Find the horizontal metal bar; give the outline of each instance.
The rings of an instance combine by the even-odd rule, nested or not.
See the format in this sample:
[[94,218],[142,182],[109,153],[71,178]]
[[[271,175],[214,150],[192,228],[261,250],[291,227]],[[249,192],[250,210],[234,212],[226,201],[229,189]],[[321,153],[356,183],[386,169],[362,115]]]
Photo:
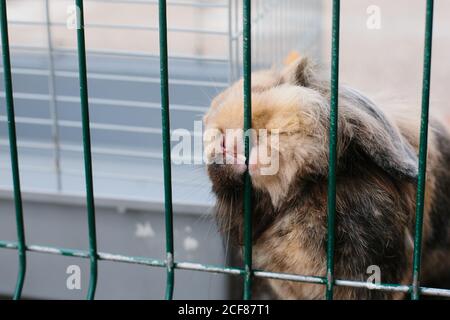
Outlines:
[[[125,58],[138,58],[159,59],[159,55],[156,55],[151,53],[131,51],[117,50],[105,50],[91,49],[86,51],[87,55],[107,56]],[[203,56],[191,56],[173,55],[169,55],[169,59],[191,61],[203,61],[219,63],[228,63],[228,59],[226,58]],[[35,46],[15,45],[11,45],[10,47],[12,51],[16,50],[25,51],[29,51],[33,52],[36,51],[46,53],[48,53],[48,48],[44,47]],[[53,54],[64,54],[77,55],[76,49],[72,48],[53,48]]]
[[404,292],[406,293],[410,291],[410,287],[406,285],[384,284],[377,284],[366,282],[361,281],[345,280],[335,280],[334,285],[338,285],[342,286],[351,287],[364,288],[372,290],[394,291],[397,292]]
[[[164,267],[165,263],[161,260],[146,258],[145,257],[127,256],[116,254],[105,253],[101,252],[97,252],[98,259],[100,260],[120,262],[138,264],[160,267]],[[26,246],[26,250],[30,252],[36,252],[57,255],[90,259],[90,255],[89,251],[73,249],[51,247],[47,246],[33,245]],[[13,249],[17,249],[18,246],[17,243],[13,242],[0,241],[0,248]]]
[[[140,25],[118,24],[92,23],[84,25],[86,29],[92,28],[103,29],[135,30],[148,31],[158,32],[158,27]],[[224,31],[214,30],[197,29],[193,28],[168,28],[168,32],[181,33],[190,33],[207,35],[228,36],[228,32]],[[44,21],[33,21],[13,20],[8,23],[12,25],[23,26],[46,26],[48,22]],[[52,22],[48,25],[56,27],[65,27],[68,25],[64,22]]]
[[[170,1],[166,4],[169,6],[185,6],[190,7],[211,8],[228,8],[228,5],[224,3],[201,3],[193,1]],[[157,5],[159,1],[155,0],[87,0],[87,2],[99,2],[117,4],[140,4]]]
[[[148,199],[148,197],[134,196],[121,196],[116,194],[104,193],[100,192],[96,194],[96,207],[101,208],[115,209],[122,214],[130,210],[161,213],[164,205],[161,201],[153,201]],[[75,206],[85,207],[85,196],[83,193],[71,192],[68,191],[58,192],[47,190],[28,188],[22,188],[23,200],[35,203],[41,203],[48,204],[49,202],[55,205]],[[178,201],[174,202],[174,209],[175,215],[194,215],[203,217],[212,215],[212,204]],[[0,199],[8,200],[12,200],[12,193],[9,187],[0,186]]]
[[[97,98],[90,98],[91,104],[102,105],[116,107],[131,107],[140,108],[159,109],[161,104],[157,103],[129,100],[111,99]],[[49,101],[52,97],[46,94],[35,94],[31,93],[15,92],[14,94],[14,98],[20,100],[28,100]],[[180,111],[193,112],[205,112],[207,109],[207,107],[203,107],[184,105],[180,105],[174,104],[170,106],[172,110]],[[77,96],[66,96],[58,95],[56,97],[56,101],[61,102],[79,103],[81,99]],[[0,90],[0,97],[5,97],[5,93]]]
[[[232,275],[245,276],[245,270],[240,268],[232,267],[226,267],[188,262],[175,262],[175,268],[189,270]],[[280,280],[285,280],[297,282],[325,285],[327,280],[322,277],[280,273],[260,270],[255,270],[253,275],[256,277]],[[158,267],[166,267],[165,261],[151,258],[136,256],[129,256],[117,254],[98,252],[99,260],[120,262],[132,264],[137,264]],[[374,290],[401,292],[407,292],[411,290],[410,286],[390,284],[374,284],[361,281],[345,280],[336,279],[335,286],[341,286],[363,288]],[[36,245],[27,245],[27,251],[34,252],[83,258],[89,258],[88,251],[79,250]],[[450,297],[450,289],[431,288],[427,287],[420,287],[422,295]],[[5,241],[0,241],[0,248],[11,249],[17,250],[18,246],[17,242]]]
[[[98,178],[114,179],[136,181],[143,182],[163,183],[163,179],[152,175],[145,175],[121,174],[116,172],[96,171],[94,173],[94,177]],[[30,171],[46,173],[55,173],[55,170],[51,167],[46,166],[26,165],[21,165],[21,171]],[[182,184],[190,186],[202,186],[205,184],[202,182],[198,182],[187,179],[173,178],[173,181],[178,184]],[[84,173],[80,170],[68,169],[61,169],[59,173],[63,174],[75,176],[80,176]],[[11,165],[0,164],[0,169],[7,169],[11,170]]]
[[311,276],[307,276],[292,274],[277,273],[264,271],[255,271],[254,270],[253,275],[257,277],[274,279],[281,280],[293,281],[309,283],[326,284],[326,280],[325,279],[321,277]]
[[[159,78],[151,77],[138,76],[124,75],[97,73],[87,72],[88,79],[110,80],[117,81],[128,81],[148,83],[159,83]],[[172,78],[171,82],[175,85],[196,86],[208,87],[221,88],[226,88],[228,84],[224,82],[199,80],[181,79]],[[67,71],[56,71],[54,74],[61,77],[73,77],[73,72]],[[15,69],[13,69],[13,73],[15,73]]]
[[421,295],[433,296],[450,297],[450,290],[446,289],[435,288],[423,287],[419,287]]
[[[162,159],[162,155],[158,152],[154,152],[136,151],[129,150],[122,152],[114,148],[93,147],[91,151],[95,154],[100,154],[114,156],[121,156],[140,157],[147,158]],[[17,144],[19,148],[44,149],[53,150],[53,144],[49,143],[30,141],[19,141]],[[77,152],[83,152],[83,150],[80,146],[76,145],[67,144],[61,143],[60,148],[62,151]],[[0,139],[0,146],[8,146],[9,142],[5,139]]]
[[[134,133],[157,134],[161,134],[161,130],[160,128],[125,125],[110,124],[102,123],[90,122],[91,129],[122,132]],[[16,117],[16,123],[47,126],[52,126],[54,121],[51,119],[40,118],[24,117]],[[60,127],[77,128],[81,128],[83,124],[79,121],[65,120],[56,120],[56,122]],[[198,132],[191,132],[193,137],[202,137],[202,134]],[[7,116],[0,116],[0,122],[7,122]]]
[[[134,126],[122,125],[110,124],[106,124],[91,122],[91,129],[126,132],[135,133],[141,133],[160,134],[162,129],[157,128]],[[16,117],[16,123],[47,126],[52,126],[53,123],[51,119],[38,118],[24,117]],[[81,128],[82,126],[81,121],[57,120],[57,124],[61,127],[76,128]],[[4,116],[0,116],[0,122],[7,122],[7,118]]]
[[[129,75],[109,74],[105,73],[98,73],[88,72],[87,76],[89,80],[90,79],[104,80],[137,82],[146,83],[152,83],[159,84],[159,78],[154,77],[150,77]],[[196,80],[182,79],[174,79],[170,81],[174,84],[178,85],[201,86],[219,88],[226,88],[229,84],[225,82],[211,81]],[[12,71],[13,74],[27,75],[46,76],[50,76],[50,72],[46,69],[22,68],[13,68]],[[73,71],[56,70],[53,75],[60,77],[75,78],[77,77],[77,73]],[[4,72],[0,69],[0,73]]]
[[[92,147],[92,154],[99,154],[113,156],[121,156],[141,158],[146,158],[162,160],[161,152],[141,151],[130,150],[122,151],[118,148]],[[52,150],[54,147],[52,143],[48,143],[31,141],[19,141],[17,144],[19,148],[41,149]],[[60,143],[60,151],[78,152],[78,153],[83,151],[81,147],[77,145],[75,145]],[[0,139],[0,146],[9,146],[9,142],[4,139]],[[200,162],[202,160],[198,157],[194,157],[193,160]]]
[[181,262],[177,262],[174,264],[175,268],[187,270],[200,271],[208,272],[213,273],[217,273],[235,275],[244,275],[244,270],[238,268],[226,267],[222,267],[209,265],[199,264],[201,263]]

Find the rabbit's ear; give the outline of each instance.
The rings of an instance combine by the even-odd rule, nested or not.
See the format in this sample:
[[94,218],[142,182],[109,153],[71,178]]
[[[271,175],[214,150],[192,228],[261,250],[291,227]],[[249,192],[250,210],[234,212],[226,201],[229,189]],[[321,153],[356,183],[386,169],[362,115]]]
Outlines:
[[288,64],[281,72],[281,83],[287,83],[300,86],[309,87],[315,75],[314,64],[309,58],[305,57],[299,57],[293,61]]
[[353,143],[380,167],[388,173],[398,178],[405,178],[409,180],[416,180],[418,173],[418,157],[413,147],[400,133],[397,128],[386,117],[382,111],[378,109],[374,103],[358,92],[352,89],[344,88],[341,94],[344,104],[349,103],[350,105],[344,106],[343,115],[345,117],[344,139],[349,138],[351,144]]

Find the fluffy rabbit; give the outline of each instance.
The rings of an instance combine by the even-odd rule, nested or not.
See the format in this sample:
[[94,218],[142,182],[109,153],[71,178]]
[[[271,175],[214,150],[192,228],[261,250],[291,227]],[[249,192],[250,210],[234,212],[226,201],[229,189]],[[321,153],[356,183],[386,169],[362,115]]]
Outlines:
[[[253,187],[253,267],[269,271],[322,276],[326,274],[328,144],[330,100],[329,80],[320,80],[314,65],[306,58],[301,58],[280,71],[262,71],[252,74],[252,127],[278,133],[277,145],[268,143],[269,152],[278,154],[278,169],[272,174],[260,173],[269,164],[260,162],[255,154],[261,140],[257,132],[252,138],[249,169]],[[412,279],[412,263],[416,186],[418,170],[418,113],[410,110],[402,113],[391,110],[382,110],[362,94],[348,87],[340,87],[339,98],[335,274],[335,278],[366,281],[368,267],[374,265],[381,269],[381,283],[411,284]],[[246,169],[242,138],[233,142],[227,141],[226,129],[239,129],[243,127],[243,96],[242,79],[217,96],[204,118],[206,132],[217,131],[214,140],[205,136],[206,151],[209,162],[207,169],[216,199],[216,216],[221,232],[235,240],[237,246],[242,247],[243,223],[243,175]],[[435,119],[430,119],[428,163],[423,233],[423,249],[421,285],[447,285],[441,282],[450,277],[450,136],[442,125]],[[323,299],[326,287],[321,285],[275,280],[268,280],[277,297],[284,299]],[[391,292],[338,286],[335,290],[335,299],[404,299],[404,294]],[[235,159],[234,163],[216,161],[225,155],[226,159]]]

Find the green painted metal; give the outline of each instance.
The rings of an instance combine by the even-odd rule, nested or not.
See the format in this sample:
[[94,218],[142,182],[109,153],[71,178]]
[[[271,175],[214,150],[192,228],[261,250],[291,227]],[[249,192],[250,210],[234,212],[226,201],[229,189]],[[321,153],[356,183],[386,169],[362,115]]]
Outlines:
[[[116,254],[97,252],[98,260],[111,261],[121,262],[126,263],[139,264],[157,267],[165,267],[166,265],[164,261],[159,260],[145,257],[135,256],[128,256]],[[56,247],[36,245],[29,245],[25,247],[27,251],[48,254],[58,255],[70,257],[83,258],[90,259],[91,255],[90,251]],[[17,242],[4,241],[0,241],[0,248],[11,249],[17,249],[19,245]]]
[[85,173],[86,199],[89,239],[90,265],[90,276],[87,299],[91,300],[94,299],[96,290],[98,269],[98,262],[96,234],[95,211],[93,183],[92,170],[92,159],[91,148],[90,129],[89,110],[88,93],[87,70],[84,26],[83,0],[76,0],[78,24],[77,27],[77,43],[78,55],[81,111],[83,142],[84,165]]
[[[227,274],[237,276],[245,276],[246,272],[244,268],[228,267],[204,264],[185,262],[175,262],[174,267],[180,269],[222,274]],[[166,267],[166,262],[161,260],[137,256],[128,256],[117,254],[98,252],[98,260],[143,265],[154,267]],[[256,277],[293,281],[304,283],[313,283],[321,285],[326,285],[328,280],[324,277],[312,276],[305,276],[294,274],[272,272],[254,269],[252,274]],[[63,255],[63,256],[90,259],[90,251],[37,245],[28,245],[26,248],[27,251],[44,254]],[[366,282],[336,279],[334,283],[338,286],[355,287],[363,288],[368,287],[373,290],[393,291],[402,292],[410,292],[412,286],[408,286],[397,284],[390,284],[382,283],[375,285]],[[447,297],[450,297],[450,289],[440,289],[424,287],[420,287],[423,294]],[[4,241],[0,241],[0,248],[17,250],[19,246],[18,242]]]
[[[326,285],[326,299],[333,299],[333,287],[338,286],[357,287],[411,293],[412,299],[419,299],[421,294],[450,297],[450,289],[441,289],[420,287],[420,265],[426,173],[431,64],[434,0],[427,0],[426,11],[425,39],[419,157],[419,174],[418,178],[413,269],[413,283],[409,286],[397,284],[378,284],[374,286],[360,281],[334,279],[334,270],[336,195],[336,180],[338,115],[340,0],[333,0],[332,25],[332,46],[330,110],[328,195],[327,212],[328,216],[327,253],[327,277],[297,275],[264,271],[252,268],[252,205],[251,201],[252,187],[248,170],[245,176],[244,201],[244,268],[238,268],[174,261],[172,189],[170,145],[170,122],[166,0],[159,0],[160,71],[161,81],[161,95],[165,204],[166,260],[97,252],[90,132],[86,54],[84,29],[83,0],[76,0],[78,17],[77,40],[85,173],[86,183],[86,199],[89,237],[89,251],[34,245],[26,245],[21,195],[12,83],[8,33],[6,0],[0,0],[0,20],[5,91],[14,193],[17,233],[18,242],[0,241],[0,248],[17,250],[19,254],[19,267],[14,299],[20,299],[26,274],[26,251],[90,259],[90,278],[87,299],[94,299],[97,281],[98,260],[119,262],[166,268],[167,273],[166,292],[166,299],[173,299],[175,269],[182,269],[242,276],[244,280],[244,299],[251,299],[253,277],[258,277]],[[243,26],[244,122],[245,155],[248,163],[251,141],[248,133],[252,126],[251,95],[251,0],[243,0]]]
[[168,55],[167,42],[167,9],[165,0],[159,0],[159,31],[160,53],[161,109],[162,117],[163,160],[164,174],[165,217],[166,243],[167,274],[166,289],[165,298],[170,301],[173,297],[175,276],[174,269],[174,256],[173,233],[173,217],[172,194],[171,160],[170,141],[170,120],[169,97]]
[[[245,268],[229,267],[206,264],[183,262],[174,262],[174,268],[189,270],[194,270],[215,273],[221,273],[245,277],[246,273]],[[119,262],[133,264],[138,264],[156,267],[166,268],[168,264],[164,261],[145,257],[135,256],[128,256],[117,254],[98,252],[98,260]],[[88,251],[66,248],[36,245],[30,245],[25,248],[31,252],[36,252],[44,254],[62,255],[64,256],[89,259],[90,255]],[[281,276],[291,276],[290,281],[294,281],[326,285],[326,278],[315,276],[307,276],[309,281],[300,280],[293,278],[301,275],[281,273],[271,272],[255,269],[253,271],[257,277],[280,279]],[[18,249],[18,243],[9,241],[0,241],[0,248],[11,249]],[[387,284],[380,284],[380,286],[391,287],[397,285]]]
[[423,218],[425,190],[426,176],[427,152],[428,128],[429,109],[430,87],[431,65],[432,45],[433,23],[434,0],[427,0],[426,9],[425,36],[423,73],[422,102],[419,155],[419,169],[416,199],[416,215],[413,266],[413,284],[412,299],[418,300],[420,296],[419,284],[420,280],[420,272],[421,256],[422,240]]
[[19,262],[18,275],[15,290],[13,298],[16,300],[21,298],[26,272],[26,247],[24,226],[23,211],[21,195],[20,180],[16,134],[15,118],[11,69],[8,28],[6,0],[0,0],[1,33],[4,83],[8,124],[8,129],[13,182],[16,222],[18,245]]
[[[243,71],[244,81],[243,85],[244,97],[244,137],[245,153],[247,168],[250,151],[250,135],[249,133],[252,126],[251,95],[251,0],[245,0],[243,3]],[[252,195],[252,186],[248,168],[245,174],[244,191],[244,263],[245,267],[244,288],[244,299],[247,300],[251,299],[252,293],[252,205],[251,201]]]
[[338,118],[338,102],[339,80],[339,47],[340,25],[340,0],[333,0],[332,21],[332,36],[331,71],[331,86],[330,109],[329,149],[329,159],[328,190],[327,211],[328,219],[327,250],[327,276],[326,299],[330,300],[333,299],[334,273],[335,228],[336,200],[336,166],[337,158],[336,154],[337,146]]

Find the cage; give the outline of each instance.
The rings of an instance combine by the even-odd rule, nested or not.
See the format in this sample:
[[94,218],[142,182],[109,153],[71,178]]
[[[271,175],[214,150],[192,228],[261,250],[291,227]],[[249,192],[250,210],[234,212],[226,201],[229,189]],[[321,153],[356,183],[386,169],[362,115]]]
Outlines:
[[[164,218],[162,214],[164,199],[161,134],[158,0],[86,0],[84,2],[93,168],[99,251],[164,259]],[[78,62],[75,26],[76,22],[75,2],[67,0],[12,0],[7,2],[18,145],[27,242],[67,248],[86,248],[88,239],[85,223],[82,124],[79,107]],[[200,119],[214,95],[242,76],[243,48],[242,0],[173,1],[167,1],[170,78],[171,128],[194,131],[193,122]],[[320,57],[322,1],[313,0],[252,0],[253,46],[253,65],[254,69],[269,67],[281,62],[293,50]],[[173,197],[175,220],[175,246],[178,259],[221,265],[227,263],[228,256],[221,239],[215,233],[209,215],[212,198],[209,193],[209,183],[201,165],[173,165]],[[82,298],[86,293],[89,273],[87,260],[40,255],[30,252],[28,256],[29,268],[23,296],[37,298]],[[163,297],[165,270],[101,262],[99,273],[103,280],[97,290],[97,298],[158,298]],[[6,109],[0,108],[0,191],[1,199],[0,229],[4,239],[15,239],[13,216],[12,183]],[[179,284],[175,298],[227,298],[230,294],[229,278],[182,271],[176,280]],[[10,296],[14,288],[17,263],[16,253],[2,250],[0,260],[1,295]],[[83,276],[82,290],[66,290],[67,267],[79,264]],[[1,90],[1,104],[5,106],[5,91]],[[201,131],[193,134],[201,140]],[[175,153],[171,160],[178,161]]]
[[[174,24],[167,25],[168,7],[165,0],[158,0],[159,75],[139,75],[140,83],[147,85],[142,94],[157,95],[149,89],[158,78],[161,99],[155,102],[161,109],[161,127],[139,128],[139,133],[162,135],[162,146],[151,139],[126,138],[122,132],[136,133],[137,124],[102,123],[94,115],[90,122],[89,112],[99,108],[88,104],[121,106],[118,96],[137,98],[139,90],[126,86],[136,75],[111,74],[111,59],[119,59],[122,70],[135,70],[130,58],[154,59],[156,54],[124,51],[118,47],[97,49],[95,45],[106,45],[108,36],[85,38],[84,0],[75,0],[76,8],[67,10],[71,28],[75,16],[78,69],[78,82],[79,96],[61,99],[58,77],[72,79],[75,68],[59,70],[55,56],[68,55],[62,60],[66,63],[72,61],[73,49],[54,46],[54,30],[49,3],[45,3],[45,23],[33,21],[31,25],[45,25],[48,49],[41,68],[29,67],[11,68],[6,0],[0,0],[0,17],[5,101],[9,149],[13,184],[5,186],[6,192],[13,193],[14,202],[2,201],[2,207],[9,212],[15,210],[17,241],[0,240],[0,248],[13,250],[0,252],[8,263],[0,265],[2,280],[6,283],[18,275],[13,296],[21,299],[24,282],[30,296],[52,296],[47,290],[52,287],[58,298],[68,297],[71,286],[61,274],[64,268],[69,275],[78,268],[85,274],[83,287],[88,299],[99,297],[137,297],[141,291],[129,287],[132,282],[148,294],[165,294],[165,298],[221,298],[229,296],[227,274],[242,279],[244,299],[251,299],[253,279],[265,278],[324,285],[327,299],[333,299],[334,286],[341,286],[408,293],[415,301],[422,295],[450,297],[450,289],[422,286],[420,280],[428,132],[434,8],[434,0],[423,1],[425,9],[425,27],[422,71],[421,114],[412,270],[412,280],[410,284],[368,282],[334,278],[334,255],[336,203],[336,159],[340,48],[340,0],[330,1],[331,15],[331,58],[329,160],[327,216],[326,276],[293,274],[254,269],[252,263],[252,232],[251,181],[246,173],[244,192],[243,266],[229,266],[226,261],[227,253],[221,254],[218,237],[203,237],[205,226],[212,225],[195,216],[195,211],[204,213],[208,202],[197,201],[207,192],[200,188],[183,200],[183,190],[176,188],[177,178],[190,179],[189,184],[197,178],[194,168],[172,172],[171,151],[171,112],[186,112],[185,106],[205,108],[198,97],[193,98],[196,87],[208,97],[208,91],[227,84],[238,77],[242,66],[243,84],[244,130],[251,128],[251,86],[252,58],[261,66],[271,64],[271,59],[280,59],[289,47],[282,42],[289,37],[291,28],[281,40],[271,30],[284,27],[286,19],[298,19],[297,15],[286,14],[285,10],[297,11],[286,1],[284,7],[273,7],[282,1],[267,2],[267,7],[256,1],[228,2],[202,2],[174,1],[171,5],[195,10],[194,26],[187,30]],[[210,39],[204,45],[183,35],[168,45],[169,32],[206,36],[198,29],[209,17],[214,25],[218,20],[208,11],[219,7],[227,9],[228,42],[224,59],[213,55],[221,47]],[[135,169],[138,177],[148,177],[162,189],[159,202],[150,197],[139,203],[139,195],[123,193],[124,184],[117,179],[116,172],[125,167],[129,170]],[[37,91],[44,82],[48,90],[42,99],[49,110],[49,123],[35,116],[20,117],[20,106],[15,117],[14,99],[30,101],[35,112]],[[162,152],[162,168],[154,171],[162,175],[163,186],[155,177],[142,169],[137,161],[122,158],[114,163],[113,156],[139,158],[136,153],[143,150],[145,140],[150,151],[146,159],[161,160],[157,155]],[[76,192],[77,178],[84,173],[72,171],[73,181],[64,176],[63,171],[77,162],[84,170],[86,197]],[[28,168],[43,175],[22,180],[31,186],[22,199],[20,169],[27,169],[27,157],[33,160]],[[59,111],[62,102],[75,104],[82,109],[80,118],[60,119],[71,114]],[[25,54],[30,51],[29,43],[40,40],[26,32],[17,38],[25,39],[26,45],[13,44],[12,48]],[[102,114],[101,119],[130,119],[128,110],[120,112],[118,108]],[[114,45],[125,45],[128,49],[130,39],[117,31],[129,28],[122,25],[113,33]],[[94,84],[96,80],[123,81],[124,92],[111,85],[106,89]],[[2,214],[2,233],[7,238],[14,238],[12,228],[7,227],[10,216]],[[45,149],[45,133],[28,127],[50,126],[50,147]],[[108,5],[128,4],[155,5],[154,1],[108,1]],[[19,90],[31,75],[44,77],[28,83],[29,92],[24,97]],[[84,164],[75,156],[65,158],[63,152],[76,152],[81,143]],[[101,190],[120,190],[118,194],[94,194],[94,184]],[[122,133],[111,140],[95,130]],[[102,166],[109,168],[108,180],[99,181]],[[188,43],[188,54],[179,52],[176,47],[184,41]],[[81,131],[82,140],[63,130],[68,128]],[[226,72],[226,77],[212,79],[209,69],[213,66],[221,77]],[[145,183],[134,178],[134,189],[145,190]],[[137,15],[127,15],[123,6],[117,16],[137,19]],[[136,115],[134,120],[155,119],[156,115]],[[105,68],[87,72],[87,62]],[[187,21],[187,9],[181,12],[176,22]],[[13,272],[8,264],[13,260],[11,253],[19,260]],[[260,57],[252,57],[252,48],[260,45]],[[83,203],[83,209],[68,206],[68,201]],[[249,137],[245,136],[245,156],[249,157]],[[21,151],[20,166],[17,148],[36,150],[32,152]],[[201,279],[201,276],[219,274],[218,278]],[[301,9],[307,18],[315,10]],[[81,222],[77,220],[82,211],[88,214]],[[103,22],[91,28],[108,29]],[[38,48],[31,48],[34,56],[39,56]],[[112,205],[117,212],[115,216],[108,210]],[[36,61],[31,57],[27,57],[22,63]],[[19,85],[13,88],[12,74]],[[16,22],[11,23],[29,26],[29,22]],[[45,184],[50,180],[56,181],[52,187]],[[264,31],[263,21],[271,21]],[[107,1],[86,1],[86,3],[103,3]],[[154,195],[156,189],[151,188],[146,191]],[[135,269],[116,269],[128,265]],[[309,39],[306,34],[294,38]],[[139,36],[139,46],[146,47]],[[142,109],[156,109],[147,104]],[[188,117],[182,114],[180,124]],[[176,272],[178,287],[174,290]],[[47,158],[45,150],[53,151]],[[15,59],[20,60],[21,54],[15,54]],[[127,153],[117,154],[117,148]],[[46,169],[50,158],[51,170]],[[86,44],[94,49],[86,51]],[[169,62],[176,67],[169,70]],[[159,214],[164,204],[164,215]],[[198,18],[205,13],[205,20]],[[44,170],[37,162],[42,161]]]

